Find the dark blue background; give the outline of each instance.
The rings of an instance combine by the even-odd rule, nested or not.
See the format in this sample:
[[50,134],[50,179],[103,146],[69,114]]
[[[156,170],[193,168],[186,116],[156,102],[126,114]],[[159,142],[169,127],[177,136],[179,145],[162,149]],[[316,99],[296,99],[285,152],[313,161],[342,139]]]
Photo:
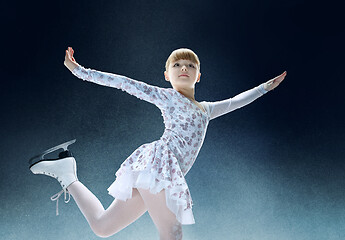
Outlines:
[[[184,227],[184,239],[266,239],[345,239],[345,180],[344,75],[344,1],[195,1],[130,1],[10,1],[1,7],[1,105],[0,133],[2,137],[0,148],[1,158],[0,239],[96,239],[73,200],[67,205],[60,203],[60,216],[55,217],[55,204],[48,198],[61,189],[57,181],[45,176],[36,176],[29,171],[27,162],[30,157],[57,144],[76,138],[77,142],[70,147],[77,160],[79,179],[108,207],[113,200],[106,190],[115,178],[114,174],[122,162],[140,145],[159,139],[165,129],[159,108],[119,90],[85,82],[73,76],[63,63],[67,46],[74,47],[76,61],[84,67],[120,74],[160,87],[172,87],[164,78],[165,62],[170,53],[177,48],[186,47],[196,52],[201,60],[201,82],[196,84],[195,96],[197,101],[216,101],[226,99],[260,84],[287,70],[287,77],[278,88],[245,107],[210,121],[203,147],[193,167],[186,177],[194,203],[193,210],[197,224]],[[158,234],[147,212],[142,218],[117,234],[111,239],[158,239]]]

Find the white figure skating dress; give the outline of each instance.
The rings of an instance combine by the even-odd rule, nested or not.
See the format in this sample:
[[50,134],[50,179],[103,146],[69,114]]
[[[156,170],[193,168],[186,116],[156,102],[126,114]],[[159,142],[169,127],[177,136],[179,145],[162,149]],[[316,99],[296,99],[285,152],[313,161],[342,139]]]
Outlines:
[[161,138],[153,142],[141,145],[122,163],[116,174],[116,179],[108,189],[109,194],[115,198],[125,201],[132,197],[132,188],[139,188],[150,189],[150,192],[155,194],[165,188],[167,207],[175,214],[178,221],[182,224],[194,224],[195,222],[192,210],[193,203],[188,186],[185,179],[186,175],[194,163],[203,143],[205,136],[207,127],[210,120],[234,110],[247,104],[253,101],[267,92],[263,89],[263,84],[240,94],[232,98],[216,102],[200,102],[204,109],[201,109],[188,98],[172,88],[162,88],[154,86],[120,75],[93,70],[78,66],[73,70],[73,74],[81,79],[98,84],[119,89],[128,93],[142,100],[152,103],[160,109],[164,120],[165,130]]

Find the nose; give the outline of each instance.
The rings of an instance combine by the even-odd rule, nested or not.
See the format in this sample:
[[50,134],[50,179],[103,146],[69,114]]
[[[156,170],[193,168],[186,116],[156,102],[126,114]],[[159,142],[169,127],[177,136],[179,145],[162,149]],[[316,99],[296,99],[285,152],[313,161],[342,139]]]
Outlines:
[[187,69],[186,65],[183,65],[181,69],[182,71],[186,71]]

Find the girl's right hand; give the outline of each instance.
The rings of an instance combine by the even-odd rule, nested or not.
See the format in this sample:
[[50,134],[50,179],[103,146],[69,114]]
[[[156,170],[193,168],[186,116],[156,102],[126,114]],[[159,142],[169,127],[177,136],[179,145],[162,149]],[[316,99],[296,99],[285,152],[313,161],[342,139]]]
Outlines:
[[282,74],[264,83],[264,88],[266,91],[270,91],[277,87],[284,79],[286,77],[287,73],[285,70]]
[[72,73],[73,69],[79,65],[75,60],[73,56],[74,52],[74,50],[70,47],[68,47],[68,49],[66,51],[65,59],[64,64]]

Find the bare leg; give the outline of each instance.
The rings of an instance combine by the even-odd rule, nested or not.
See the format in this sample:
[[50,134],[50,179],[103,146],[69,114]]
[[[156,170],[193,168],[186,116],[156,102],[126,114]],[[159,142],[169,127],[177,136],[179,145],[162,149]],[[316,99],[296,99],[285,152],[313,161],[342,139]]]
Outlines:
[[85,217],[94,233],[98,236],[103,237],[108,237],[118,232],[136,220],[145,213],[147,209],[141,196],[136,188],[133,188],[132,198],[127,200],[126,202],[121,200],[115,199],[109,207],[105,210],[100,202],[94,194],[80,182],[76,181],[69,186],[68,190],[73,197],[77,204],[79,208]]
[[170,211],[166,205],[165,192],[164,188],[161,192],[156,194],[152,194],[146,189],[142,189],[138,188],[138,190],[147,207],[147,209],[151,217],[159,232],[160,236],[160,240],[182,240],[182,228],[181,224],[177,220],[175,214]]

